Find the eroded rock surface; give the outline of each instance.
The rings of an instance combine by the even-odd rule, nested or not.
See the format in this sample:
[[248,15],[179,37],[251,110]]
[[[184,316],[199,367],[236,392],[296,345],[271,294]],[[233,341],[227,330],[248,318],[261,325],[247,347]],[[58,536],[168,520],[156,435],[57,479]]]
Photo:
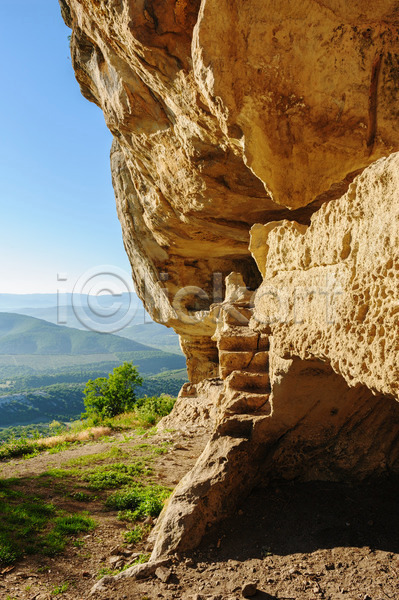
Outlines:
[[[232,271],[241,272],[248,287],[255,289],[261,280],[248,248],[250,226],[284,218],[305,223],[322,202],[342,196],[354,174],[376,159],[399,148],[397,109],[399,86],[399,16],[395,1],[378,0],[369,9],[361,2],[294,0],[287,2],[196,0],[109,0],[60,0],[64,18],[72,30],[71,50],[74,68],[84,96],[100,106],[114,138],[111,163],[118,212],[137,290],[153,318],[174,327],[183,336],[212,336],[215,327],[200,314],[214,302],[223,300],[223,293],[213,275],[220,274],[219,282]],[[200,356],[204,371],[214,372],[214,346]],[[180,314],[188,312],[194,317],[182,319]]]
[[[370,167],[352,183],[346,195],[334,202],[323,206],[312,218],[311,225],[307,228],[287,221],[267,225],[264,230],[263,246],[265,250],[263,258],[264,281],[257,293],[255,303],[255,315],[257,320],[271,327],[276,352],[285,357],[317,358],[326,362],[352,386],[361,384],[376,392],[399,397],[399,154],[394,154]],[[262,230],[257,227],[254,231],[258,255]]]
[[137,291],[153,319],[176,328],[187,359],[190,384],[184,387],[167,425],[208,427],[210,439],[193,470],[184,477],[158,521],[155,533],[153,559],[197,545],[207,527],[228,513],[252,487],[273,477],[311,479],[360,479],[398,470],[399,444],[399,262],[398,121],[399,71],[399,11],[395,0],[377,0],[369,7],[364,1],[327,0],[249,1],[225,0],[60,0],[63,17],[72,30],[71,49],[74,68],[84,96],[101,108],[113,136],[111,167],[119,217]]

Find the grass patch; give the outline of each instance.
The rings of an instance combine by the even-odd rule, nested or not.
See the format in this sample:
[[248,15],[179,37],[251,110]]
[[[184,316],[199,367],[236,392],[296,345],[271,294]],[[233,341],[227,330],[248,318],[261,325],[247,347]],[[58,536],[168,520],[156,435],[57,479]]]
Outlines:
[[57,510],[54,504],[48,502],[37,496],[28,496],[12,489],[12,481],[2,480],[0,484],[0,565],[11,565],[25,554],[32,554],[54,555],[64,550],[69,538],[79,533],[88,531],[95,527],[95,522],[85,513],[70,515],[57,515]]
[[53,595],[57,595],[65,593],[68,590],[69,586],[69,582],[64,582],[64,583],[57,586],[52,590],[51,594]]
[[75,536],[80,533],[88,532],[96,527],[96,522],[84,512],[79,514],[76,514],[58,517],[54,520],[52,529],[45,535],[40,538],[38,545],[39,552],[46,556],[53,556],[63,551],[68,543],[68,539]]
[[[125,535],[125,541],[136,544],[142,541],[150,531],[152,525],[141,523],[145,518],[158,516],[171,491],[163,486],[145,483],[152,472],[151,465],[155,457],[168,451],[170,443],[166,442],[158,446],[140,443],[127,451],[115,446],[104,452],[86,455],[66,461],[61,468],[51,468],[37,476],[18,479],[0,480],[0,566],[13,564],[28,553],[44,556],[53,556],[63,551],[71,539],[77,548],[85,543],[75,536],[93,529],[97,524],[88,514],[79,510],[73,514],[61,513],[54,504],[43,497],[51,486],[52,492],[77,502],[88,502],[99,498],[105,502],[107,508],[117,511],[120,519],[125,520],[130,528]],[[21,438],[9,440],[0,446],[0,460],[14,456],[30,458],[45,450],[52,454],[64,451],[73,445],[102,438],[111,432],[126,429],[135,429],[133,437],[140,432],[148,436],[156,432],[154,425],[173,407],[174,399],[165,396],[158,398],[145,398],[138,401],[134,410],[130,413],[108,419],[95,427],[93,421],[79,422],[58,436],[35,439]],[[52,595],[64,593],[61,589],[64,583],[53,590]],[[94,490],[111,490],[101,495],[95,496]],[[142,559],[135,562],[146,562],[148,556],[144,555]]]
[[74,492],[70,493],[70,497],[75,500],[79,502],[89,502],[94,501],[95,497],[90,495],[85,492],[79,491]]
[[159,485],[153,485],[145,487],[137,484],[135,487],[131,487],[115,492],[109,496],[106,502],[106,507],[120,511],[119,518],[133,522],[143,519],[148,516],[157,517],[161,511],[166,500],[172,491],[167,488]]
[[0,461],[18,457],[32,458],[41,452],[47,451],[52,454],[64,451],[73,444],[102,439],[109,439],[109,435],[116,431],[135,429],[137,433],[150,435],[156,431],[154,427],[160,419],[170,413],[175,403],[175,398],[163,394],[158,397],[146,397],[138,399],[133,411],[110,418],[101,419],[92,417],[68,424],[68,429],[63,431],[61,426],[53,429],[59,433],[50,437],[41,437],[39,432],[33,437],[14,437],[0,445]]
[[65,463],[64,462],[65,466],[84,466],[101,461],[114,458],[127,458],[130,454],[117,447],[113,447],[108,451],[100,453],[96,453],[75,458],[71,459]]
[[[151,529],[151,525],[138,524],[132,529],[125,532],[124,537],[124,541],[131,544],[136,544],[140,542],[147,536]],[[119,518],[123,518],[122,516]]]
[[85,476],[84,479],[88,481],[90,489],[98,490],[115,488],[127,485],[132,483],[139,477],[151,474],[151,470],[143,460],[139,460],[134,463],[127,465],[120,463],[116,463],[111,465],[101,466],[97,467],[94,471]]
[[76,444],[76,442],[69,442],[65,441],[63,442],[59,442],[54,445],[54,446],[49,448],[48,450],[49,454],[55,454],[63,451],[68,449],[71,446]]
[[137,559],[131,564],[143,564],[149,561],[150,558],[150,554],[146,553],[141,553]]
[[40,474],[39,477],[49,477],[58,479],[71,477],[75,476],[79,476],[81,473],[79,469],[67,469],[56,467],[47,470]]
[[65,536],[73,536],[79,533],[90,531],[96,527],[95,521],[85,513],[80,513],[82,514],[77,514],[65,516],[61,516],[56,519],[53,531],[58,534]]

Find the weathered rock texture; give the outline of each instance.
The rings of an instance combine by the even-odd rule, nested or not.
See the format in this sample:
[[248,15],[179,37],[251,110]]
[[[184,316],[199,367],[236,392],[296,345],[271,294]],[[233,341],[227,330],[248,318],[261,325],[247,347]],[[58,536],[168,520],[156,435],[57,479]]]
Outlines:
[[[313,294],[326,292],[316,277],[297,288],[289,263],[277,263],[275,277],[281,277],[276,288],[271,287],[275,280],[266,278],[256,295],[254,308],[250,307],[251,297],[239,285],[240,276],[235,277],[235,293],[231,293],[231,278],[227,286],[228,300],[218,306],[218,326],[216,334],[220,360],[220,375],[224,385],[213,402],[215,428],[209,442],[192,471],[185,476],[176,489],[153,534],[153,560],[171,552],[180,552],[196,546],[210,524],[228,514],[253,487],[277,478],[309,480],[361,480],[399,471],[399,395],[384,395],[359,382],[363,362],[358,361],[359,377],[353,388],[354,380],[334,371],[327,355],[320,357],[316,346],[306,345],[307,352],[303,359],[292,341],[298,337],[291,321],[280,323],[275,314],[277,293],[290,300],[289,306],[294,310],[291,294],[300,289],[303,303],[301,315],[307,315],[299,327],[306,332],[312,323],[318,328],[318,340],[322,343],[322,322],[329,333],[328,346],[334,348],[334,326],[338,325],[336,337],[345,323],[333,301],[330,310],[338,321],[322,321],[326,310],[312,304]],[[390,216],[399,215],[399,187],[390,188],[399,169],[399,154],[370,168],[351,189],[357,213],[369,222],[366,206],[375,205],[373,214],[378,224],[378,206],[381,198],[396,198]],[[343,279],[350,252],[342,256],[340,242],[330,248],[336,266],[340,265],[342,272],[335,275],[333,291],[342,293],[347,282]],[[383,291],[392,278],[381,283],[381,295],[377,294],[376,304],[385,306],[384,318],[389,321],[393,337],[398,335],[398,319],[386,310],[393,297]],[[347,216],[346,197],[326,207],[332,223],[339,227],[341,210]],[[356,230],[363,232],[362,226],[352,222],[354,246],[359,254],[358,270],[364,273],[368,263],[361,256],[361,232],[356,244]],[[284,247],[301,262],[302,245],[283,244],[280,239],[273,248],[277,255]],[[313,251],[316,256],[325,256],[327,264],[321,267],[324,277],[329,273],[328,253],[322,245],[314,243]],[[382,218],[380,235],[375,231],[374,250],[389,231]],[[319,211],[305,235],[319,234],[316,225],[324,211]],[[363,180],[374,190],[373,203],[369,193],[361,193]],[[396,355],[395,369],[398,364],[399,351],[395,337],[392,353]],[[382,329],[376,335],[375,343],[381,344],[385,336]],[[268,267],[275,258],[269,245],[267,259]],[[398,383],[397,371],[386,382]],[[399,284],[396,272],[395,293],[398,298]],[[380,184],[380,195],[374,188],[378,180]],[[397,243],[392,247],[393,255],[399,248]],[[367,273],[373,282],[373,270]],[[312,277],[310,265],[306,275]],[[275,224],[276,235],[281,225]],[[270,306],[264,298],[273,300]],[[351,268],[352,278],[357,271]],[[352,353],[356,357],[356,343]]]
[[63,17],[72,30],[71,50],[74,68],[84,96],[99,105],[114,137],[111,164],[118,213],[137,291],[153,318],[177,329],[187,360],[191,383],[183,389],[170,421],[183,428],[198,422],[212,430],[208,444],[193,471],[182,480],[156,526],[153,558],[197,545],[207,526],[234,508],[239,498],[270,477],[307,478],[362,478],[398,469],[399,395],[398,378],[399,258],[399,157],[393,153],[399,149],[399,9],[395,0],[377,0],[369,6],[362,0],[290,0],[283,2],[268,0],[60,0]]
[[[399,153],[379,160],[352,183],[346,195],[334,202],[323,206],[312,218],[312,224],[307,228],[288,221],[266,225],[263,241],[266,252],[259,260],[264,274],[264,281],[256,294],[256,319],[270,325],[276,350],[282,356],[306,359],[316,357],[326,362],[352,386],[361,384],[376,392],[399,398]],[[254,244],[259,248],[263,228],[255,227],[253,235],[259,239]]]
[[[114,138],[111,161],[118,211],[137,289],[152,317],[174,327],[182,335],[201,340],[202,373],[197,377],[195,368],[190,369],[193,380],[200,380],[207,367],[213,375],[215,346],[208,343],[214,328],[198,311],[207,310],[212,302],[223,299],[212,275],[240,271],[249,287],[256,288],[261,279],[248,250],[250,225],[287,217],[304,223],[323,201],[341,196],[354,174],[377,158],[398,149],[397,103],[399,87],[399,16],[395,1],[380,0],[367,7],[361,2],[294,0],[285,3],[256,0],[244,3],[233,0],[109,0],[60,0],[65,21],[73,28],[71,44],[73,64],[83,95],[100,106]],[[193,314],[182,320],[181,311]],[[194,286],[204,291],[189,290],[186,286]]]

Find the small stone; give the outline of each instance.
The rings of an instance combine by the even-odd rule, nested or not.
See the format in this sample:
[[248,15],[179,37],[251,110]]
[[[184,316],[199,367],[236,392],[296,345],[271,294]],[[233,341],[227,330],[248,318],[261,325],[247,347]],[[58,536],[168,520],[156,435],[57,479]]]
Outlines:
[[136,553],[132,553],[129,558],[130,561],[134,561],[140,557],[141,555],[140,553],[134,552]]
[[257,584],[253,583],[247,583],[242,587],[241,592],[244,597],[247,598],[253,597],[257,592]]
[[120,555],[114,555],[116,556],[112,556],[109,558],[109,562],[111,565],[116,567],[118,563],[122,562],[123,564],[123,557]]
[[190,568],[194,568],[195,566],[195,561],[191,558],[187,558],[185,561],[185,565]]
[[164,566],[161,566],[156,569],[155,574],[158,579],[164,583],[168,582],[172,574],[171,570]]

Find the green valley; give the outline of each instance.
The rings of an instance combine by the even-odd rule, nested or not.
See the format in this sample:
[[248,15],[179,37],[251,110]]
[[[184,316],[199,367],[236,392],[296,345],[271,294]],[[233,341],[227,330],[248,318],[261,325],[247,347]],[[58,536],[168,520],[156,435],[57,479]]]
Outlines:
[[[81,330],[53,324],[43,320],[14,313],[0,313],[0,428],[49,422],[55,419],[63,421],[78,417],[83,410],[83,387],[88,380],[106,376],[117,366],[127,360],[137,366],[144,380],[143,386],[138,391],[139,396],[150,396],[164,393],[176,396],[187,377],[184,356],[175,352],[166,352],[130,339],[115,335]],[[156,324],[149,324],[149,332],[153,325],[167,331]]]

